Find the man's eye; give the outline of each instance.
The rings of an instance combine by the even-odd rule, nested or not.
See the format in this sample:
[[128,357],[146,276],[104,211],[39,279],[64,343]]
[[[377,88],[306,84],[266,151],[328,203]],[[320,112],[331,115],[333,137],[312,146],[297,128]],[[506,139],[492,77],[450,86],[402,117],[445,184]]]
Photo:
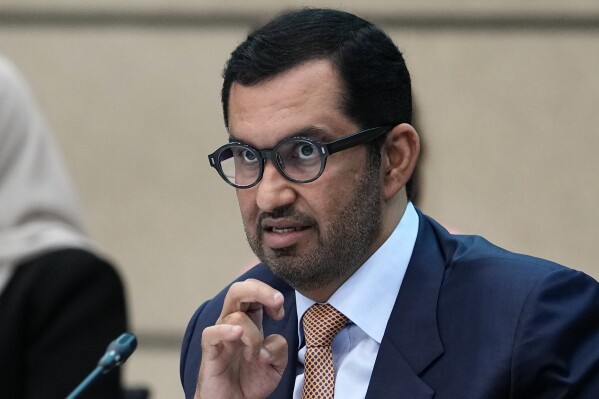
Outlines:
[[296,148],[296,153],[299,158],[303,160],[309,160],[313,159],[317,156],[317,152],[315,147],[311,144],[305,143],[301,143],[303,144],[298,144]]
[[241,154],[240,154],[244,162],[249,163],[254,163],[257,161],[257,157],[255,153],[249,150],[245,149],[241,151]]

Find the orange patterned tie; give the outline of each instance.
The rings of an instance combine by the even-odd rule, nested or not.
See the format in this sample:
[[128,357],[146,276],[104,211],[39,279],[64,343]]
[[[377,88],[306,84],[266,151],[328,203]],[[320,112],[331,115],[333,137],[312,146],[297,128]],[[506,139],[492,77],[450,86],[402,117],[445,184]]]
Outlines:
[[334,398],[335,377],[331,344],[337,333],[349,322],[348,318],[341,313],[332,306],[328,304],[313,304],[305,313],[303,317],[303,326],[306,344],[305,367],[304,373],[305,377],[302,399],[329,399]]

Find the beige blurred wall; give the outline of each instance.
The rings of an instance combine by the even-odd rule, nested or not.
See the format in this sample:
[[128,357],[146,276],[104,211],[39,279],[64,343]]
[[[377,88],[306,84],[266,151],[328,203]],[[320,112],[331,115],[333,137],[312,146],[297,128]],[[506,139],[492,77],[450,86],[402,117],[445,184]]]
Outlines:
[[[178,379],[178,346],[187,322],[195,308],[230,281],[251,256],[241,226],[234,193],[209,167],[206,155],[227,140],[222,123],[219,96],[222,64],[250,27],[284,7],[303,3],[288,1],[163,1],[153,0],[80,2],[70,0],[25,2],[0,0],[0,52],[12,59],[28,79],[60,143],[84,205],[91,233],[117,264],[127,285],[133,328],[140,338],[140,348],[126,366],[128,383],[149,385],[156,399],[182,397]],[[599,234],[599,214],[594,207],[598,196],[599,100],[599,4],[595,1],[430,1],[391,1],[302,2],[311,5],[343,6],[381,23],[404,52],[413,77],[421,129],[426,145],[422,206],[431,216],[464,232],[480,234],[509,249],[552,259],[599,277],[599,267],[593,254]]]

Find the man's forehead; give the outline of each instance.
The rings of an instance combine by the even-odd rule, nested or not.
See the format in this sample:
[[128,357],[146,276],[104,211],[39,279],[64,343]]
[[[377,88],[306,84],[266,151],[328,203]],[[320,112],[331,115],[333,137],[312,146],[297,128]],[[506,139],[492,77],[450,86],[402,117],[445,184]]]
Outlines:
[[307,62],[253,84],[246,85],[236,81],[232,83],[229,96],[229,102],[232,103],[236,100],[243,99],[250,96],[255,102],[266,96],[279,100],[296,98],[300,96],[321,94],[318,88],[325,88],[328,93],[332,92],[337,95],[341,94],[340,80],[338,75],[330,61],[326,60],[316,60]]
[[304,64],[266,81],[253,85],[243,85],[237,82],[232,84],[229,99],[229,132],[232,137],[254,145],[266,146],[275,144],[283,138],[294,136],[307,136],[319,140],[334,139],[337,132],[345,130],[348,118],[344,116],[339,105],[340,93],[338,79],[332,68],[330,62],[321,60]]

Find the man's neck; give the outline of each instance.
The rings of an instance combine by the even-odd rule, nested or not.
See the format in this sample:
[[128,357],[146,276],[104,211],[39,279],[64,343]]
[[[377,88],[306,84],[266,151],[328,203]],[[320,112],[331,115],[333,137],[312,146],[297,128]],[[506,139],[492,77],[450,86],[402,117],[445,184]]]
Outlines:
[[356,266],[344,275],[336,279],[325,286],[307,291],[297,290],[303,295],[311,299],[316,302],[323,303],[327,302],[330,297],[383,245],[383,243],[388,239],[399,223],[405,212],[407,205],[407,200],[403,196],[403,200],[399,200],[383,211],[381,229],[376,239],[362,257]]

